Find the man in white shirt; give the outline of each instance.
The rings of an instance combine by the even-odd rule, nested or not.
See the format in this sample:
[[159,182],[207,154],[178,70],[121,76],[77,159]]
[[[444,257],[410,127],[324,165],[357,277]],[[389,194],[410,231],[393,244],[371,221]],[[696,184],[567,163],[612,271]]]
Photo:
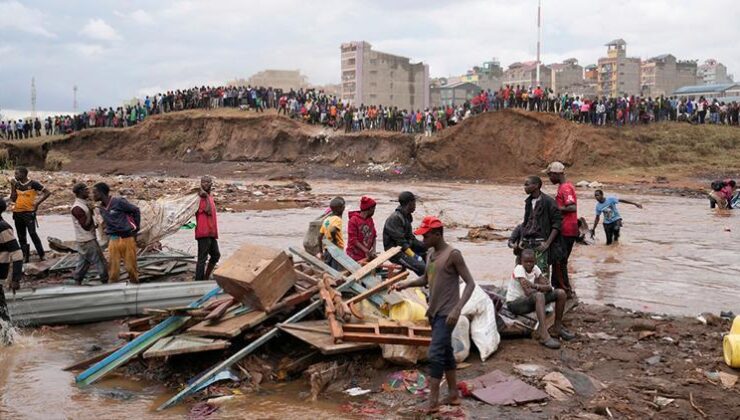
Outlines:
[[542,271],[535,264],[535,255],[533,249],[524,249],[521,253],[521,264],[516,266],[509,284],[506,295],[507,308],[513,313],[519,315],[525,315],[535,311],[538,319],[538,335],[540,343],[549,348],[554,349],[560,348],[560,342],[552,336],[546,327],[546,321],[545,306],[551,302],[555,302],[555,322],[553,326],[553,335],[567,341],[572,340],[576,336],[564,328],[562,320],[567,298],[566,293],[563,289],[553,289],[546,278],[542,275]]

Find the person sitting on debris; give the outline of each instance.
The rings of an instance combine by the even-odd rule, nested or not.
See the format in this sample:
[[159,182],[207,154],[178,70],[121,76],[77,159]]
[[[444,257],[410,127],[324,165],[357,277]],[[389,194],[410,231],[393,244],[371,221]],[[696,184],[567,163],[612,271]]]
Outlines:
[[100,280],[103,284],[108,283],[108,274],[107,263],[96,237],[95,227],[96,227],[93,217],[93,213],[88,203],[90,196],[89,189],[87,185],[83,183],[77,183],[73,188],[75,199],[71,211],[78,251],[78,259],[73,277],[76,284],[81,285],[91,265],[95,265],[100,275]]
[[346,253],[356,261],[366,260],[370,261],[376,257],[375,251],[377,235],[373,219],[376,207],[376,201],[369,197],[363,196],[360,202],[360,211],[353,211],[349,212],[348,233],[348,241]]
[[425,265],[424,260],[426,253],[426,247],[414,235],[412,230],[413,214],[416,208],[416,197],[412,192],[405,191],[400,194],[398,200],[400,205],[391,216],[389,216],[385,223],[383,233],[383,243],[385,251],[396,246],[402,246],[402,253],[391,258],[391,262],[401,265],[413,271],[419,276],[423,275],[425,271]]
[[[345,242],[343,236],[343,223],[342,218],[345,208],[345,200],[338,196],[331,200],[330,204],[331,214],[323,220],[320,230],[320,239],[325,239],[343,250],[345,247]],[[344,268],[333,258],[328,250],[324,250],[324,260],[326,264],[335,269],[340,270]],[[322,248],[323,250],[323,241],[319,241]]]
[[120,275],[120,265],[123,261],[131,283],[138,283],[137,258],[136,254],[137,250],[135,238],[140,228],[141,218],[140,209],[121,197],[111,197],[109,185],[101,182],[94,185],[93,190],[94,200],[101,202],[100,213],[104,222],[105,232],[109,237],[108,247],[109,253],[109,280],[113,283],[118,282]]
[[19,288],[21,277],[23,273],[23,262],[24,258],[19,244],[14,235],[10,224],[2,218],[2,213],[7,210],[7,204],[4,199],[0,199],[0,320],[10,323],[10,316],[7,307],[3,286],[7,278],[12,264],[12,277],[10,283],[10,287],[14,294]]
[[531,249],[524,249],[521,253],[521,263],[515,267],[506,294],[507,308],[516,315],[525,315],[535,311],[538,322],[538,336],[541,344],[552,349],[560,349],[560,342],[551,336],[546,326],[545,305],[552,302],[556,303],[555,312],[554,335],[568,341],[573,339],[575,335],[564,328],[562,321],[567,295],[564,289],[554,289],[543,275],[542,271],[535,264],[535,252]]
[[196,214],[196,223],[195,236],[198,248],[195,276],[195,280],[209,280],[216,265],[220,258],[220,253],[218,243],[218,227],[216,207],[214,199],[211,191],[213,184],[212,178],[204,175],[201,179],[201,187],[198,193],[200,197],[200,201]]
[[15,204],[13,208],[13,220],[14,220],[19,242],[23,253],[25,263],[29,262],[30,256],[30,247],[27,242],[27,232],[30,237],[35,247],[40,260],[43,261],[45,257],[45,252],[41,241],[37,233],[37,219],[36,215],[39,205],[45,201],[52,194],[42,184],[28,177],[29,172],[27,168],[23,167],[17,167],[15,171],[15,177],[10,181],[11,192],[10,196],[11,200]]
[[[417,279],[400,282],[392,286],[391,290],[402,290],[409,287],[429,286],[429,298],[427,314],[432,330],[432,336],[429,348],[430,380],[430,390],[427,413],[438,412],[440,384],[444,373],[448,386],[448,398],[443,404],[460,405],[456,376],[456,364],[453,351],[451,336],[461,314],[462,309],[474,291],[475,283],[460,251],[452,247],[444,240],[443,231],[444,227],[442,222],[434,216],[426,216],[414,234],[423,236],[423,242],[427,249],[433,249],[433,253],[428,255],[425,273]],[[460,277],[466,284],[461,297],[459,287]]]
[[590,232],[591,238],[595,238],[595,231],[600,219],[600,216],[603,212],[604,218],[603,225],[606,237],[606,246],[618,242],[622,225],[622,219],[617,209],[617,203],[623,203],[630,204],[642,209],[642,205],[638,203],[623,199],[619,200],[616,196],[605,197],[602,190],[598,189],[594,191],[594,196],[597,201],[595,212],[596,214],[594,224]]

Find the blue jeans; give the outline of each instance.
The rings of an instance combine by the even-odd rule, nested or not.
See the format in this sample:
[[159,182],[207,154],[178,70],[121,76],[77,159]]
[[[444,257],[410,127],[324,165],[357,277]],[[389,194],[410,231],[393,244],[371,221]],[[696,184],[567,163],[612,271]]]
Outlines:
[[428,352],[430,368],[430,377],[437,379],[441,379],[445,371],[456,369],[456,363],[452,346],[451,336],[455,326],[447,326],[446,321],[448,315],[435,315],[430,321],[432,332],[432,337]]

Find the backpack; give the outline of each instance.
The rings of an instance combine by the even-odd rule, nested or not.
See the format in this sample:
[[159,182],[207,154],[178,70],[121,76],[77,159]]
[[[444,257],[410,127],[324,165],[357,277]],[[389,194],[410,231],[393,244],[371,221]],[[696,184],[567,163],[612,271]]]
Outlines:
[[332,214],[331,211],[328,211],[310,222],[306,233],[304,237],[303,244],[304,250],[312,255],[318,254],[322,250],[319,235],[321,227],[325,219]]

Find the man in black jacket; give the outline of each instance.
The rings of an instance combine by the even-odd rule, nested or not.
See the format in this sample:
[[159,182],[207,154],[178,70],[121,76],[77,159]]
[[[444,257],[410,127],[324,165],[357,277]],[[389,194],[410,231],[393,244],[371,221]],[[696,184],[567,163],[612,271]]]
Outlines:
[[544,277],[549,280],[550,265],[562,258],[564,251],[563,241],[560,232],[562,224],[562,215],[554,199],[541,191],[542,181],[538,176],[531,176],[525,179],[524,189],[528,196],[525,202],[525,213],[521,233],[522,238],[519,243],[519,249],[533,249],[535,253],[536,263],[542,272]]
[[402,252],[390,260],[411,270],[420,276],[424,274],[425,270],[425,266],[426,246],[414,236],[412,227],[413,217],[412,215],[416,208],[416,197],[412,192],[404,191],[399,196],[399,206],[391,216],[386,220],[383,231],[383,243],[385,251],[398,245],[402,247]]

